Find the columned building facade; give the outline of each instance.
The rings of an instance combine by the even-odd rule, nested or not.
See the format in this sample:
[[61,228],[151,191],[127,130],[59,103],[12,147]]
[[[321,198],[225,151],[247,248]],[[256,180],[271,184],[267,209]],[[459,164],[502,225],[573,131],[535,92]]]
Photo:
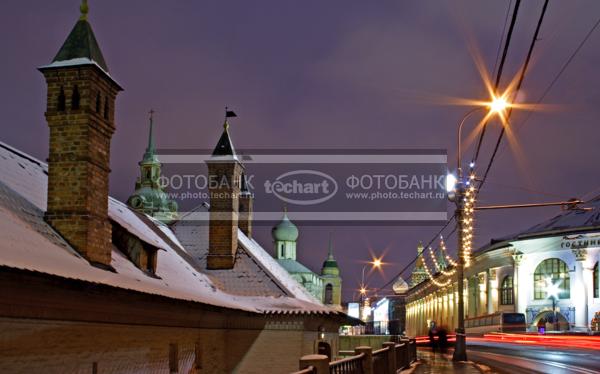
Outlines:
[[[465,269],[464,289],[465,317],[476,317],[501,311],[524,313],[529,330],[534,330],[540,320],[545,321],[553,320],[555,312],[557,319],[552,328],[574,331],[587,331],[595,314],[600,311],[600,297],[598,263],[600,256],[600,218],[598,214],[600,198],[582,207],[572,207],[553,218],[518,234],[497,240],[473,253],[471,265]],[[455,276],[439,273],[434,276],[435,282],[428,278],[410,289],[407,295],[407,335],[426,335],[430,320],[453,330],[457,324],[457,302],[458,292]]]

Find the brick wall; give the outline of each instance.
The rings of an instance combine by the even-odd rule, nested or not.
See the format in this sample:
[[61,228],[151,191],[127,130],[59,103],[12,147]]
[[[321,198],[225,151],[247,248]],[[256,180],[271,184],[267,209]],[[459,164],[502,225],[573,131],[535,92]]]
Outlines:
[[[262,330],[184,328],[50,321],[0,318],[0,373],[93,373],[94,366],[98,373],[169,373],[170,347],[176,345],[178,373],[225,373],[229,372],[253,374],[274,373],[285,373],[297,370],[299,356],[313,353],[317,332],[302,331],[302,323],[282,324],[273,324]],[[202,367],[199,371],[192,370],[195,366]]]

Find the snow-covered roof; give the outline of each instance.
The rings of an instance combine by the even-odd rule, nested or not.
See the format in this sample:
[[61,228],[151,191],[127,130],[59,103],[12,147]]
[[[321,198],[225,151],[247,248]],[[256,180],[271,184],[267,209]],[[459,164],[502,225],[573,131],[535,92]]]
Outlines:
[[58,61],[53,61],[52,63],[38,67],[38,70],[42,71],[48,69],[58,68],[63,67],[67,67],[84,66],[91,65],[96,67],[110,79],[115,84],[120,87],[119,83],[101,66],[95,61],[89,58],[85,57],[79,57],[66,60]]
[[246,257],[246,264],[256,266],[241,273],[230,270],[230,277],[239,277],[252,272],[262,271],[265,277],[259,282],[272,283],[280,292],[237,292],[224,286],[199,263],[195,262],[192,253],[167,226],[147,216],[134,211],[119,201],[109,198],[109,218],[143,241],[159,248],[157,262],[156,277],[149,276],[133,264],[119,248],[113,247],[111,263],[116,272],[106,271],[93,266],[73,249],[43,219],[46,208],[47,165],[26,154],[0,142],[0,266],[32,271],[178,299],[198,302],[215,306],[260,313],[284,313],[289,314],[316,313],[333,314],[337,312],[316,301],[280,267],[273,266],[274,260],[254,241],[240,233],[240,256]]
[[475,251],[477,253],[481,253],[498,248],[508,246],[511,242],[545,236],[549,236],[564,235],[573,233],[591,231],[600,229],[600,196],[598,196],[585,203],[575,205],[546,220],[520,232],[493,239],[486,245]]
[[[238,230],[238,239],[239,247],[233,270],[212,270],[205,272],[210,277],[224,289],[235,294],[244,294],[251,293],[269,296],[289,296],[322,305],[320,301],[316,299],[303,287],[263,248],[253,239],[248,238],[243,231]],[[176,236],[192,257],[196,260],[200,267],[205,268],[209,242],[209,230],[206,222],[194,220],[193,216],[207,212],[206,206],[201,205],[181,217],[182,219],[172,226]]]

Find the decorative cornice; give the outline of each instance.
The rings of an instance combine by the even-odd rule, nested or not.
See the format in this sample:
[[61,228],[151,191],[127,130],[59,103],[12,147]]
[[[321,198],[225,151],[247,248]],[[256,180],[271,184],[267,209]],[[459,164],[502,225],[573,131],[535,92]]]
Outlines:
[[576,261],[585,261],[587,256],[587,249],[579,248],[574,248],[576,249],[572,249],[572,253],[575,255]]

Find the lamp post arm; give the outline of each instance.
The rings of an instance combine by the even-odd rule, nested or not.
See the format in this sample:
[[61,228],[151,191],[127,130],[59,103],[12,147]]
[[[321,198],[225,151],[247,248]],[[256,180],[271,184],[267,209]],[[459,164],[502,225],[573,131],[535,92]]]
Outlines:
[[459,178],[461,173],[461,171],[460,173],[461,167],[461,152],[462,128],[467,119],[473,114],[478,111],[484,109],[486,109],[486,107],[482,106],[481,107],[477,107],[472,109],[465,114],[461,120],[459,126],[458,125],[457,144],[457,171]]

